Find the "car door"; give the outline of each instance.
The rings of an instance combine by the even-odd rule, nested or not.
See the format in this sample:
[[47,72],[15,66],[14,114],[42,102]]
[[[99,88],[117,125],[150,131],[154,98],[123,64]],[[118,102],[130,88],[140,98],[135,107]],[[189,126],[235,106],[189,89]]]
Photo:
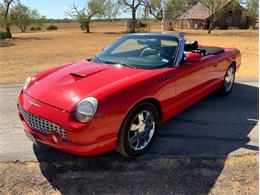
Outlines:
[[201,61],[197,62],[191,62],[185,63],[176,68],[176,95],[179,109],[184,109],[194,103],[203,96],[203,92],[213,83],[212,73],[214,72],[214,63],[208,61],[203,57]]
[[209,67],[208,73],[209,79],[209,85],[217,83],[220,79],[224,77],[223,70],[224,69],[226,69],[222,67],[226,67],[227,61],[226,59],[219,55],[222,55],[220,54],[216,55],[213,55],[205,56],[204,59],[207,63]]
[[215,61],[215,64],[217,64],[217,68],[216,66],[215,70],[214,74],[215,72],[216,82],[217,82],[224,79],[224,77],[229,66],[231,62],[231,61],[228,57],[227,59],[226,53],[222,53],[217,55],[215,55],[213,60]]

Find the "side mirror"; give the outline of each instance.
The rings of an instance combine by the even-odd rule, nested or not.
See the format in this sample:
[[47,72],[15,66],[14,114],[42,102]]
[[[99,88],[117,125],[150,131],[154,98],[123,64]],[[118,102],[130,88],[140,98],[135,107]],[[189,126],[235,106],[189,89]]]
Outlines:
[[186,55],[184,59],[185,62],[200,62],[202,58],[202,55],[198,53],[190,53],[186,54]]

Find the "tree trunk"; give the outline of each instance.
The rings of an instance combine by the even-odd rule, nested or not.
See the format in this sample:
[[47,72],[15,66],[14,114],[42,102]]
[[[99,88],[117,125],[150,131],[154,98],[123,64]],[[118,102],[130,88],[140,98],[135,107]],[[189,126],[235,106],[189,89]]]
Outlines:
[[9,25],[6,25],[7,38],[12,38],[12,35],[11,30]]
[[85,25],[85,26],[87,33],[90,33],[90,22],[86,22]]
[[212,29],[211,25],[208,30],[208,34],[211,34]]
[[26,27],[24,27],[20,26],[21,33],[22,31],[24,33],[26,31]]
[[214,24],[214,20],[213,18],[210,22],[208,32],[208,34],[211,34],[211,32],[213,29]]
[[84,29],[84,25],[82,24],[81,23],[80,27],[83,32]]
[[131,33],[135,33],[136,29],[136,9],[135,8],[131,8],[132,12],[132,16],[131,27]]
[[[10,9],[11,4],[13,1],[13,0],[9,2],[7,0],[6,2],[4,1],[6,3],[6,7],[4,17],[7,21],[8,19],[8,17]],[[5,26],[7,34],[7,38],[12,38],[12,33],[11,32],[10,25],[8,22]]]

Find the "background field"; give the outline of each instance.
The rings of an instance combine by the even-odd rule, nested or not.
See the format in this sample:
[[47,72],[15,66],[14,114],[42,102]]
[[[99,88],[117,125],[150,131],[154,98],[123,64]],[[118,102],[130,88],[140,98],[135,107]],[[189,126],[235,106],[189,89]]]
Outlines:
[[[14,35],[15,39],[11,40],[0,40],[0,83],[18,83],[23,81],[28,76],[34,73],[56,66],[88,58],[97,54],[105,47],[116,39],[123,35],[125,30],[124,26],[124,22],[96,22],[91,25],[93,33],[88,34],[83,32],[79,29],[78,25],[73,23],[69,24],[57,24],[60,30],[56,31],[48,31],[44,30],[39,32],[20,33],[17,29],[14,29]],[[212,45],[224,47],[234,47],[240,49],[243,56],[242,66],[237,76],[240,79],[258,80],[258,54],[258,30],[237,30],[213,31],[211,35],[208,35],[206,31],[192,30],[182,30],[185,34],[186,40],[198,40],[200,44],[208,45]],[[156,32],[160,30],[160,23],[152,23],[151,30]],[[177,30],[173,33],[181,32]]]

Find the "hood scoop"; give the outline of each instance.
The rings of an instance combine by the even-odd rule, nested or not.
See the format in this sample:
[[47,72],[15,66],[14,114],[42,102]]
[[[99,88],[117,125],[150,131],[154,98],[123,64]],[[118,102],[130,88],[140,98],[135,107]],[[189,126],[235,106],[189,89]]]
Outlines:
[[98,73],[103,71],[107,69],[103,67],[95,67],[95,69],[91,67],[90,68],[86,68],[81,70],[77,70],[70,73],[70,75],[74,77],[75,78],[85,78]]
[[72,77],[83,78],[87,76],[85,75],[75,73],[70,73],[70,75],[74,76]]

